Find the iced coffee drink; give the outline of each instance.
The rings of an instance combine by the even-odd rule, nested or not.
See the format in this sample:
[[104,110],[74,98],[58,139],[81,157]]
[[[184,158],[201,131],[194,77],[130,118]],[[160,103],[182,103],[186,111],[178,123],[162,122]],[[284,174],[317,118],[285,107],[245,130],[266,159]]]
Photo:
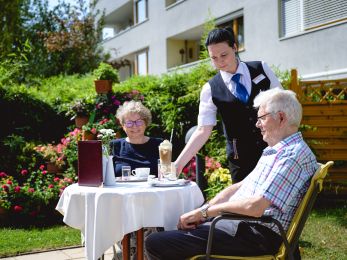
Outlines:
[[164,140],[159,146],[159,152],[161,168],[162,174],[165,176],[171,172],[171,168],[172,152],[172,145],[168,140]]

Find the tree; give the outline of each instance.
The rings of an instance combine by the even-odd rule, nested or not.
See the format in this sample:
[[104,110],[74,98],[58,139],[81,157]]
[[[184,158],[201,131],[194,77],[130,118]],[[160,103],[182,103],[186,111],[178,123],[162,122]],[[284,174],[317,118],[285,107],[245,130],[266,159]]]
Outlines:
[[[108,55],[103,55],[102,50],[99,46],[101,39],[104,22],[103,15],[96,23],[96,17],[99,13],[91,13],[97,1],[92,1],[88,9],[84,0],[79,0],[77,6],[72,6],[63,2],[58,4],[52,11],[47,11],[42,9],[38,9],[40,15],[35,25],[38,40],[43,42],[43,47],[41,51],[42,56],[50,64],[46,64],[46,71],[42,73],[47,76],[62,73],[66,74],[83,73],[89,72],[97,66],[101,61],[106,59]],[[40,26],[45,23],[45,26]]]
[[3,37],[0,39],[1,57],[6,58],[9,54],[14,53],[20,55],[26,41],[30,48],[30,52],[26,55],[28,62],[27,70],[22,70],[22,78],[25,79],[29,76],[41,76],[45,77],[54,75],[63,74],[86,73],[96,68],[100,61],[107,59],[108,55],[103,54],[102,49],[98,46],[101,40],[104,23],[103,14],[101,14],[101,18],[96,23],[96,18],[100,13],[92,12],[97,2],[92,0],[88,7],[85,0],[78,0],[77,5],[68,4],[63,1],[51,10],[48,9],[48,0],[16,0],[10,1],[4,0],[0,0],[2,5],[1,13],[3,18],[1,22],[1,28]]

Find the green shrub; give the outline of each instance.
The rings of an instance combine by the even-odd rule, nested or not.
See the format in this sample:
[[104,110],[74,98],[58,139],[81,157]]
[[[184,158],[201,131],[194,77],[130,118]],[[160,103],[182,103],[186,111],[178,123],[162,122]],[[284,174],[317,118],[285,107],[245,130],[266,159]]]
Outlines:
[[102,62],[101,62],[97,68],[93,71],[93,74],[97,81],[98,80],[109,80],[113,83],[119,82],[119,78],[118,71],[115,69],[109,64]]

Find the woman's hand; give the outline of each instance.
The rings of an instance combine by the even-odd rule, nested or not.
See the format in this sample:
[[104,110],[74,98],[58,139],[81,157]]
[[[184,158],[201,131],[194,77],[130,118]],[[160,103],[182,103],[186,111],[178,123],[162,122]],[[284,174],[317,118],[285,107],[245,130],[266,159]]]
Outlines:
[[188,229],[194,229],[200,224],[204,221],[204,217],[203,219],[202,216],[199,208],[184,214],[179,218],[179,222],[177,226],[178,229],[183,229],[181,230]]

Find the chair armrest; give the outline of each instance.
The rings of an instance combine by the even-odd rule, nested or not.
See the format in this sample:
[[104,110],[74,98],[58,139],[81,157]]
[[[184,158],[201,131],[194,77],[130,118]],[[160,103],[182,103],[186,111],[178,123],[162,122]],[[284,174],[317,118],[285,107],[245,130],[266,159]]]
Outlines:
[[215,217],[211,223],[209,233],[207,246],[206,253],[206,260],[210,259],[212,245],[214,232],[216,223],[221,220],[223,219],[236,220],[255,221],[267,223],[271,223],[275,224],[278,228],[284,244],[286,249],[288,253],[288,257],[290,260],[293,259],[293,253],[289,245],[286,234],[281,223],[277,220],[273,218],[270,216],[266,216],[264,215],[260,217],[256,217],[238,214],[232,213],[220,213],[222,214],[216,217]]

